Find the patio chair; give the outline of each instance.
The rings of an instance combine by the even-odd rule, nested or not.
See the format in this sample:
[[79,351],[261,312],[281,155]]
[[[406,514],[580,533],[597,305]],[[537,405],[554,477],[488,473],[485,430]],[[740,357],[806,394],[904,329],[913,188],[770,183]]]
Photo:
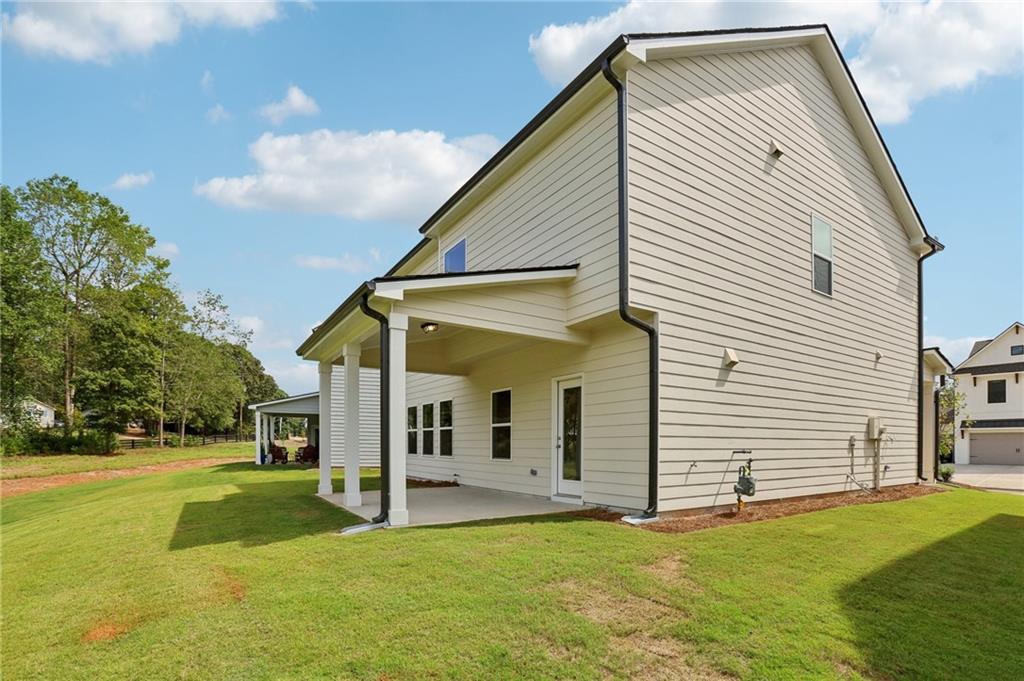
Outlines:
[[275,445],[271,445],[270,449],[271,457],[271,463],[288,463],[288,454],[286,448]]
[[297,450],[296,457],[296,462],[307,464],[318,464],[319,460],[319,455],[317,447],[311,444]]

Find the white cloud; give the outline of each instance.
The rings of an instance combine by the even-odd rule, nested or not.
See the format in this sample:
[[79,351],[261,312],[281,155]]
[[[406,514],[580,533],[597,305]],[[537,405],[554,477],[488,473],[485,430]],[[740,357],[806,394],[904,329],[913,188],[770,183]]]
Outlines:
[[355,219],[410,222],[423,219],[469,178],[500,145],[494,137],[483,135],[448,140],[441,132],[415,130],[402,132],[386,130],[363,134],[351,131],[333,131],[324,129],[304,134],[286,135],[263,134],[248,150],[260,169],[256,174],[234,177],[216,177],[195,187],[195,192],[229,207],[329,214]]
[[529,39],[529,48],[541,72],[551,83],[561,84],[569,81],[620,33],[789,25],[827,22],[842,47],[855,42],[858,48],[849,63],[877,121],[894,124],[906,120],[916,102],[948,90],[962,88],[986,76],[1013,72],[1021,67],[1021,5],[1016,3],[945,3],[935,0],[926,3],[838,2],[778,3],[747,3],[716,1],[693,3],[645,3],[634,0],[606,15],[578,23],[547,26]]
[[213,93],[214,89],[214,77],[211,71],[208,69],[204,71],[200,81],[200,86],[203,92],[209,95]]
[[369,250],[370,255],[373,262],[378,263],[382,260],[382,254],[379,249],[375,247],[371,247]]
[[257,350],[290,350],[295,348],[297,344],[292,338],[274,335],[268,327],[267,323],[261,317],[254,315],[245,315],[237,318],[238,325],[243,329],[252,332],[252,349]]
[[219,123],[231,120],[232,114],[224,108],[222,104],[218,103],[206,112],[206,117],[208,122],[215,125]]
[[153,249],[154,254],[160,257],[168,259],[172,259],[178,256],[180,252],[178,245],[172,242],[157,242]]
[[955,366],[965,360],[975,342],[986,338],[980,337],[947,338],[940,336],[925,335],[923,341],[924,347],[939,347],[944,355]]
[[260,110],[261,115],[270,120],[273,124],[278,125],[288,118],[297,115],[310,116],[319,113],[319,107],[313,98],[309,96],[298,87],[294,85],[290,85],[283,100],[265,105]]
[[314,255],[300,255],[293,258],[294,263],[302,268],[320,270],[339,270],[348,273],[362,273],[371,271],[371,264],[366,260],[345,252],[341,257],[333,257]]
[[318,391],[318,367],[316,363],[310,362],[298,362],[286,363],[270,361],[264,363],[267,370],[275,379],[283,390],[292,395]]
[[171,44],[177,41],[184,27],[218,27],[252,29],[279,16],[280,8],[276,2],[159,2],[131,3],[108,1],[109,2],[18,3],[14,12],[3,14],[3,37],[31,53],[68,59],[109,64],[119,54],[144,54],[155,46]]
[[112,189],[123,190],[130,190],[144,187],[151,183],[155,176],[151,170],[143,173],[126,173],[117,178],[112,185]]

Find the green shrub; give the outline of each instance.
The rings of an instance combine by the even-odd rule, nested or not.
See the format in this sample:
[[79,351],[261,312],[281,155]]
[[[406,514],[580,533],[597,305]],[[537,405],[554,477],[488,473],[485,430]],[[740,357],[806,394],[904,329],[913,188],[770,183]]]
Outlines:
[[30,455],[71,453],[76,454],[109,454],[118,448],[117,438],[112,434],[104,431],[88,430],[68,436],[59,428],[43,429],[24,428],[12,431],[5,431],[3,437],[3,455]]
[[939,467],[938,476],[942,481],[947,482],[953,478],[954,472],[954,467],[949,465],[943,465]]

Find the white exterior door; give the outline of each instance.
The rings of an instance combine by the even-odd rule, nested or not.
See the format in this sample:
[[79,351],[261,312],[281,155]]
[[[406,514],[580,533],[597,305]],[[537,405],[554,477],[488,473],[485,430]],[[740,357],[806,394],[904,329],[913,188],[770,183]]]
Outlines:
[[583,434],[582,407],[582,381],[578,378],[558,381],[556,393],[557,398],[555,432],[556,484],[558,495],[582,497]]

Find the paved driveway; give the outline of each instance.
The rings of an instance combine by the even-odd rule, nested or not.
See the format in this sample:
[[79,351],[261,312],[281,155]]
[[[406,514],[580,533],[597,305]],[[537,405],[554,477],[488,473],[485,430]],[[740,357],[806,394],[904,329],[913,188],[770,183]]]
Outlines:
[[1024,494],[1024,466],[1018,465],[972,465],[960,464],[954,466],[955,472],[952,481],[963,484],[986,489]]

